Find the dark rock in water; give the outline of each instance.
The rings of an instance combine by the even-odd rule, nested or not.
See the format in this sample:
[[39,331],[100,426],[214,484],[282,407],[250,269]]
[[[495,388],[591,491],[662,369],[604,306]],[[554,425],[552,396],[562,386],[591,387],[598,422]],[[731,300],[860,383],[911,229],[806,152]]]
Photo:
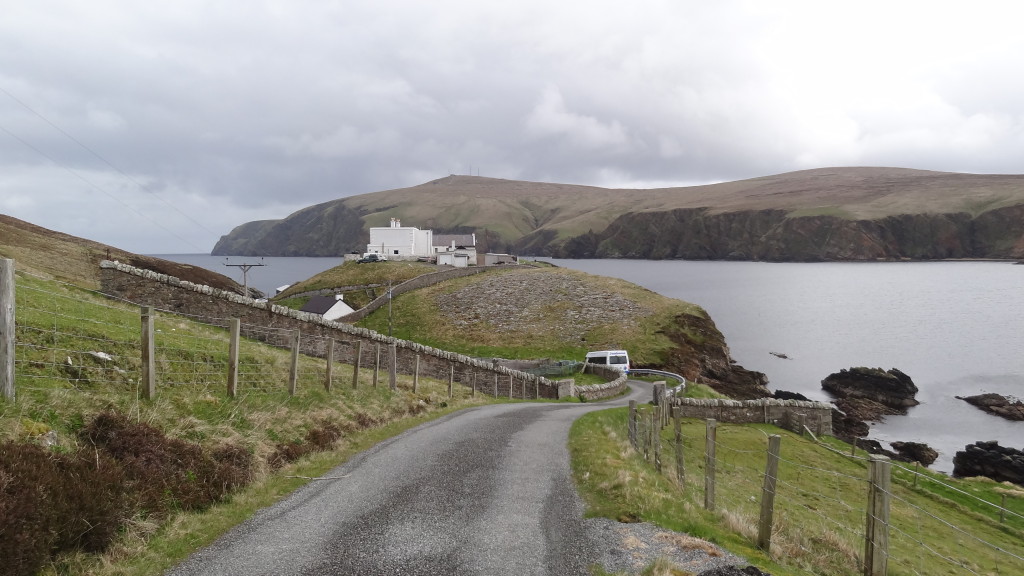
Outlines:
[[930,466],[938,458],[938,453],[926,444],[915,442],[892,442],[890,446],[901,456],[912,462],[918,462],[924,466]]
[[984,476],[1000,482],[1007,481],[1024,486],[1024,452],[1014,448],[999,446],[997,441],[979,441],[972,445],[966,445],[965,450],[956,453],[953,460],[954,465],[953,476],[960,477]]
[[809,401],[811,400],[801,393],[792,392],[783,390],[776,390],[773,394],[773,398],[781,400],[790,400]]
[[748,566],[744,568],[740,568],[737,566],[726,566],[711,569],[699,573],[698,576],[771,576],[770,573],[764,572],[753,566]]
[[1006,397],[995,393],[988,393],[984,394],[964,397],[956,396],[956,398],[963,400],[991,414],[999,416],[1012,421],[1024,421],[1024,402]]
[[855,367],[831,374],[821,382],[822,388],[838,398],[849,399],[856,398],[868,400],[898,410],[900,414],[906,414],[906,408],[920,404],[915,398],[918,389],[909,376],[894,368],[887,371],[877,368]]

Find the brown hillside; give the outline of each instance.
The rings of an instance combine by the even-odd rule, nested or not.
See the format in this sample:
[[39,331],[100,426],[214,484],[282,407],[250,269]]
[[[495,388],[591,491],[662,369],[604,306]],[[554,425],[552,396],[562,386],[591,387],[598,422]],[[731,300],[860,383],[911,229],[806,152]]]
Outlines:
[[175,276],[181,279],[222,289],[241,291],[241,287],[234,281],[222,275],[198,267],[131,253],[114,247],[43,228],[0,213],[0,256],[16,260],[17,269],[92,289],[99,288],[99,262],[104,259],[118,260],[139,267]]
[[[530,182],[454,175],[412,187],[352,196],[308,208],[279,221],[260,223],[258,229],[245,225],[221,239],[213,254],[277,255],[276,249],[291,255],[339,254],[360,249],[369,226],[386,226],[390,218],[399,217],[404,224],[441,231],[456,229],[486,231],[488,239],[495,238],[496,246],[482,246],[488,250],[514,249],[523,254],[579,255],[579,251],[562,249],[566,241],[592,233],[600,235],[622,216],[699,210],[705,216],[771,211],[776,214],[773,226],[785,219],[822,216],[847,221],[872,221],[909,215],[965,215],[970,219],[997,210],[1024,204],[1024,175],[978,175],[876,167],[850,167],[813,169],[745,180],[697,186],[654,189],[613,189],[565,184]],[[347,213],[345,239],[333,225],[328,236],[320,222],[328,222],[331,211]],[[642,248],[614,249],[644,257]],[[992,239],[1001,245],[1017,241],[1017,237]],[[902,257],[899,248],[894,248],[896,257]],[[790,258],[783,249],[780,259]]]

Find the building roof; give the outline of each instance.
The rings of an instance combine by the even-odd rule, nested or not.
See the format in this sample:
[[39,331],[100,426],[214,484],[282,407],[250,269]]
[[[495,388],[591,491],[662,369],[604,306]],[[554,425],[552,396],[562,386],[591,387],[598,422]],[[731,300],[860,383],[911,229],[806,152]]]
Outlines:
[[299,310],[306,312],[323,315],[331,309],[338,301],[334,296],[314,296]]
[[475,247],[475,234],[433,234],[433,245],[440,247],[450,247],[454,241],[455,247]]

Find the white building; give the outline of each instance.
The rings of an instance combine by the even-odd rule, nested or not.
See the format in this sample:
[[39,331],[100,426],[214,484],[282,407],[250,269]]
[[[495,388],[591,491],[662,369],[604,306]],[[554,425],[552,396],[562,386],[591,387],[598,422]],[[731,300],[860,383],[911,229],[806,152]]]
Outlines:
[[332,321],[347,315],[353,313],[354,309],[344,302],[342,295],[338,294],[333,296],[314,296],[299,310],[320,315],[326,320]]
[[389,260],[413,259],[432,256],[434,252],[432,230],[423,230],[413,227],[402,227],[399,219],[392,218],[389,227],[370,227],[370,241],[365,252],[370,253],[384,254]]

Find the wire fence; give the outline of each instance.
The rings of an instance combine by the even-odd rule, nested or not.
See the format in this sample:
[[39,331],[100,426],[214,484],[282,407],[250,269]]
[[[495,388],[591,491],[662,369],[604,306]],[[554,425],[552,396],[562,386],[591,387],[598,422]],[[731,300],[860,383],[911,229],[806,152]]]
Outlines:
[[[1024,490],[988,482],[961,483],[913,465],[892,462],[882,457],[853,454],[807,431],[802,436],[766,425],[724,425],[713,420],[682,419],[666,406],[631,406],[627,430],[632,448],[665,476],[673,478],[687,497],[717,515],[724,524],[788,565],[808,574],[1024,574]],[[772,453],[773,436],[778,446]]]
[[[164,389],[188,389],[195,393],[222,396],[236,392],[272,394],[344,384],[348,386],[392,384],[379,376],[389,358],[368,348],[365,353],[373,358],[360,370],[339,363],[332,371],[324,354],[335,345],[329,337],[301,334],[294,330],[240,322],[237,337],[230,332],[232,319],[184,314],[170,310],[141,309],[138,305],[79,287],[21,272],[10,277],[0,303],[17,311],[17,322],[0,323],[0,341],[11,349],[0,354],[0,358],[10,369],[2,374],[3,396],[13,400],[16,392],[71,390],[86,394],[100,390],[127,393],[140,398],[147,398],[146,375],[151,372],[158,387]],[[228,389],[228,375],[233,365],[236,372],[235,392]],[[320,350],[320,357],[297,353],[301,350]],[[151,343],[151,358],[145,351]],[[449,384],[449,396],[455,393]]]

